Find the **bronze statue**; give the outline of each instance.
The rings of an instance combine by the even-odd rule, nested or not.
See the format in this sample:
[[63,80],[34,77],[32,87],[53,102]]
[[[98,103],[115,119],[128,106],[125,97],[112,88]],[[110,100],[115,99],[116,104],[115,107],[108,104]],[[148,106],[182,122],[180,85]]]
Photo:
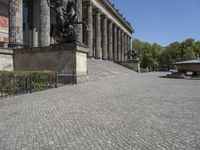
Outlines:
[[47,1],[47,2],[50,8],[52,8],[56,13],[56,24],[54,24],[51,26],[50,37],[54,39],[55,43],[68,43],[77,41],[77,24],[83,24],[87,29],[87,24],[83,21],[78,21],[80,20],[78,15],[75,10],[75,6],[77,1],[68,1],[68,2],[65,9],[64,6],[63,7],[61,0],[57,0],[54,2],[53,3],[48,0]]
[[124,54],[124,55],[128,57],[128,60],[134,60],[138,59],[138,55],[137,51],[133,50],[128,50],[128,52]]

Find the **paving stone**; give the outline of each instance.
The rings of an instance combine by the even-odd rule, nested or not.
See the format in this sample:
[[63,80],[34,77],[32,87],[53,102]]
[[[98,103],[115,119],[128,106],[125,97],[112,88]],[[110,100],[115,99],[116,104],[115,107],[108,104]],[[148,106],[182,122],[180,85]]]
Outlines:
[[[138,74],[127,69],[125,75],[112,73],[104,75],[109,76],[113,78],[103,78],[83,84],[71,86],[65,86],[47,91],[39,92],[28,95],[24,95],[0,100],[0,148],[10,150],[16,149],[33,150],[57,150],[61,149],[80,150],[105,150],[110,149],[135,150],[185,149],[188,150],[196,150],[200,149],[200,94],[200,81],[181,80],[158,78],[164,73],[156,73]],[[120,65],[118,69],[114,67],[119,72],[124,72]]]

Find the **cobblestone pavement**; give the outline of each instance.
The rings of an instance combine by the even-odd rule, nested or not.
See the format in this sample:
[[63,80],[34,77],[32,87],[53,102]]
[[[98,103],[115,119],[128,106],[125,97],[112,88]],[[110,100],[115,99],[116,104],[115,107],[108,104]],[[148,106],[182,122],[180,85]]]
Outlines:
[[131,71],[123,75],[113,76],[83,84],[78,85],[61,87],[57,89],[41,92],[0,100],[0,150],[69,150],[106,150],[111,149],[134,150],[162,150],[166,149],[175,150],[179,149],[192,150],[200,150],[200,81],[168,79],[158,78],[163,73],[157,73],[137,74]]

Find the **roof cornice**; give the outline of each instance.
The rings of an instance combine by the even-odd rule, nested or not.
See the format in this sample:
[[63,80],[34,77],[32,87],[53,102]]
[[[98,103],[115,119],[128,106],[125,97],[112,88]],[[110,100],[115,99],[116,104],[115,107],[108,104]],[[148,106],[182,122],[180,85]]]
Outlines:
[[112,14],[122,22],[120,23],[122,23],[132,32],[134,32],[134,30],[131,25],[131,24],[126,21],[125,18],[123,18],[122,14],[121,16],[118,10],[117,12],[117,10],[112,3],[108,0],[98,0],[102,2],[101,3],[105,4],[106,7],[110,10],[111,10]]

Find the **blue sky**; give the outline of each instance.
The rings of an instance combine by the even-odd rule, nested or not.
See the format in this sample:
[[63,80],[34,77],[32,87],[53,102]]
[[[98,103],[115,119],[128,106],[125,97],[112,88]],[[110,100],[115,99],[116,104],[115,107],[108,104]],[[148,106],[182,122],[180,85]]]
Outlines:
[[162,46],[166,46],[170,43],[176,41],[182,41],[188,38],[193,38],[200,41],[200,0],[110,0],[120,11],[127,19],[131,23],[133,28],[135,29],[135,33],[133,34],[133,38],[138,38],[143,41],[146,41],[151,43],[155,42],[162,45]]

